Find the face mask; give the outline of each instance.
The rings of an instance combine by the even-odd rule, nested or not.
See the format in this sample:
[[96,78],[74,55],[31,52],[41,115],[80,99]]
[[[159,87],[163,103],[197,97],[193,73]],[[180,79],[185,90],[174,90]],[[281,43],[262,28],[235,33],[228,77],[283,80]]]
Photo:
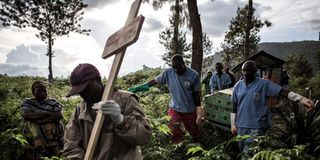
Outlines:
[[175,73],[179,74],[177,75],[182,75],[185,71],[185,66],[182,64],[174,64],[176,65],[172,65],[173,70],[174,68]]

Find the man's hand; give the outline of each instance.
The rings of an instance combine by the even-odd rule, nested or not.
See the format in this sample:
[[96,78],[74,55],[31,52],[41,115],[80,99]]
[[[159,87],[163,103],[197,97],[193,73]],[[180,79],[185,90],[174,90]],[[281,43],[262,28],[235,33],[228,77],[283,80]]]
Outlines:
[[136,93],[142,91],[148,91],[150,87],[149,87],[148,83],[144,83],[144,84],[134,86],[129,88],[128,91],[133,92],[131,93]]
[[106,115],[109,115],[114,123],[116,124],[120,124],[123,120],[123,115],[121,114],[121,110],[119,104],[112,100],[108,100],[106,101],[102,101],[98,103],[94,104],[95,105],[91,108],[94,109],[99,110],[101,112]]
[[313,110],[314,109],[314,105],[312,101],[312,100],[309,99],[298,94],[294,92],[290,91],[288,94],[288,99],[295,102],[298,101],[302,104],[307,108],[308,112]]
[[305,97],[303,97],[300,99],[300,103],[304,105],[307,109],[308,112],[313,110],[314,109],[314,105],[313,101]]
[[203,116],[203,112],[204,112],[202,107],[201,106],[197,106],[199,107],[196,107],[196,112],[197,116],[196,120],[196,124],[200,124],[201,121]]
[[236,113],[230,113],[230,118],[231,132],[232,134],[236,134],[237,133],[236,122],[235,124],[236,117]]
[[231,132],[233,135],[237,134],[237,130],[236,126],[231,126]]

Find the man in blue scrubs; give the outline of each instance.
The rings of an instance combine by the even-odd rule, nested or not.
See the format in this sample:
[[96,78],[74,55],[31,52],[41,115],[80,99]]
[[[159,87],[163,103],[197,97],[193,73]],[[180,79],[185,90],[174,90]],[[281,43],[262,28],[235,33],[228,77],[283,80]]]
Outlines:
[[130,91],[134,93],[149,90],[149,87],[153,86],[157,84],[163,85],[167,85],[169,89],[171,95],[171,99],[169,103],[169,107],[168,114],[171,119],[169,125],[172,135],[172,139],[171,139],[173,143],[179,143],[183,141],[183,128],[185,128],[195,141],[197,141],[198,133],[198,125],[201,121],[203,112],[200,101],[200,83],[199,74],[194,70],[190,68],[186,67],[182,55],[174,55],[171,59],[171,68],[166,69],[159,75],[154,79],[146,83],[129,88],[129,92]]
[[214,91],[217,91],[231,87],[232,83],[230,76],[222,71],[223,70],[223,66],[222,63],[217,62],[215,66],[216,70],[216,73],[212,75],[211,79],[210,80],[211,95],[212,93],[213,95]]
[[[231,132],[234,134],[243,135],[260,136],[265,134],[268,128],[270,128],[271,116],[267,106],[267,97],[274,96],[283,96],[293,101],[298,101],[304,105],[308,110],[312,110],[314,106],[312,101],[298,94],[283,88],[280,86],[268,80],[258,78],[255,76],[257,69],[256,65],[254,61],[246,61],[242,67],[242,72],[244,79],[237,82],[234,88],[233,93],[231,98],[234,105],[234,113],[231,113],[230,117],[231,121]],[[247,149],[246,142],[252,142],[254,138],[249,138],[239,143],[240,150],[245,153]]]

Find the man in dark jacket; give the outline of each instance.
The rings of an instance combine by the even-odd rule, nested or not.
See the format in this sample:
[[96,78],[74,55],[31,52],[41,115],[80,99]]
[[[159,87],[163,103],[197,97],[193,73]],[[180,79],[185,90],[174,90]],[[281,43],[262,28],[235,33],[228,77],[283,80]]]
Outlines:
[[63,151],[63,155],[68,159],[76,159],[83,160],[93,127],[97,110],[104,113],[105,115],[104,121],[95,152],[94,151],[93,159],[100,160],[111,160],[115,159],[120,160],[140,160],[142,157],[140,146],[149,143],[151,139],[151,129],[148,121],[145,116],[143,111],[140,107],[136,97],[131,93],[119,90],[115,90],[112,96],[111,100],[103,101],[99,102],[102,97],[104,89],[99,72],[92,64],[79,64],[73,71],[70,78],[71,88],[67,96],[67,97],[78,94],[83,100],[81,104],[77,106],[66,127],[65,137],[65,143]]

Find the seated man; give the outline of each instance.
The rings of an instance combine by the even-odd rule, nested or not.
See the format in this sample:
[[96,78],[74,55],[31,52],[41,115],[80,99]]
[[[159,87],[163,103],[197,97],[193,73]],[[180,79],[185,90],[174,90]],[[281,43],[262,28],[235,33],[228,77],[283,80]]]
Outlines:
[[22,105],[22,116],[25,121],[25,130],[29,144],[33,149],[32,153],[32,158],[27,155],[30,159],[39,159],[42,157],[46,157],[57,156],[62,148],[63,144],[63,139],[62,141],[63,133],[63,128],[59,121],[63,118],[61,111],[62,107],[55,99],[47,99],[47,95],[46,84],[42,81],[35,81],[31,87],[34,98],[29,98],[25,99]]

